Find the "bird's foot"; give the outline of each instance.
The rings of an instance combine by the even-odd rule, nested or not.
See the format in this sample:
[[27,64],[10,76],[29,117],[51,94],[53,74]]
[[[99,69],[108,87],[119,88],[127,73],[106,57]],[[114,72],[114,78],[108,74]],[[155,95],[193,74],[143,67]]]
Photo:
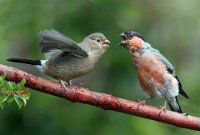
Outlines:
[[163,112],[166,113],[166,105],[167,101],[165,101],[164,106],[160,106],[159,109],[160,107],[159,117]]
[[[61,85],[66,93],[67,89],[65,85],[65,82],[62,80],[60,80]],[[68,85],[70,85],[69,82]]]
[[140,103],[142,105],[144,105],[146,103],[147,99],[143,100],[137,99],[136,101]]
[[151,98],[148,98],[144,100],[137,99],[136,101],[140,103],[138,106],[138,109],[141,105],[145,105],[146,102],[151,100],[153,97],[149,97]]
[[164,107],[158,107],[160,108],[159,117],[162,113],[166,113],[166,107],[162,106]]
[[187,113],[181,113],[186,117],[188,117],[190,115]]
[[68,83],[66,84],[70,86],[71,84],[72,86],[71,80],[65,81]]
[[145,105],[145,104],[148,100],[149,99],[142,100],[138,99],[135,101],[139,102],[139,104],[137,108],[139,109],[139,107]]

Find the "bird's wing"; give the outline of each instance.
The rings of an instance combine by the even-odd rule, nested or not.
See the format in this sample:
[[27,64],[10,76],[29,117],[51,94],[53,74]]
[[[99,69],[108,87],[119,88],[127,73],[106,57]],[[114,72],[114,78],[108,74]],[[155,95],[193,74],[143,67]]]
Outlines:
[[173,66],[161,53],[157,50],[153,48],[151,48],[151,50],[154,56],[159,60],[163,62],[164,65],[165,63],[168,72],[171,74],[177,79],[179,88],[179,93],[186,98],[190,98],[189,97],[184,90],[183,91],[182,85],[178,78],[176,74]]
[[48,59],[49,58],[53,56],[53,55],[57,53],[66,54],[74,55],[76,57],[86,57],[88,56],[87,52],[82,49],[78,44],[71,39],[67,37],[55,30],[51,29],[52,30],[45,30],[40,32],[39,35],[41,38],[41,40],[39,44],[39,48],[41,49],[42,53],[44,53]]
[[174,76],[176,75],[173,65],[160,53],[157,49],[151,48],[152,54],[160,61],[164,64],[165,64],[168,72]]
[[172,74],[174,77],[176,75],[175,72],[173,65],[161,54],[158,50],[150,46],[152,45],[147,42],[144,42],[145,49],[146,48],[148,48],[151,52],[158,60],[163,62],[164,65],[165,63],[168,72]]

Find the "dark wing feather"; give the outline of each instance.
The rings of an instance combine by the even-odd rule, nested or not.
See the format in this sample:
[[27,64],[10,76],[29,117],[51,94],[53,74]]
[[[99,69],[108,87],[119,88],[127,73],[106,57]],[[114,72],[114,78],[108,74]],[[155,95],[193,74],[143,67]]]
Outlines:
[[179,93],[186,98],[190,98],[189,97],[184,90],[183,91],[182,85],[177,76],[175,72],[174,68],[170,62],[161,54],[160,54],[158,50],[154,49],[152,49],[154,56],[156,56],[156,58],[163,62],[166,66],[168,72],[171,74],[177,79],[179,88]]
[[177,79],[179,87],[179,93],[186,98],[189,99],[189,97],[184,90],[183,91],[182,85],[177,76],[176,74],[175,78]]
[[87,57],[88,56],[87,52],[86,52],[75,42],[71,39],[58,32],[57,31],[52,29],[53,30],[45,30],[40,32],[39,35],[41,38],[41,42],[40,40],[39,46],[43,54],[44,53],[48,53],[55,50],[59,50],[63,53],[69,54],[69,53],[75,56],[83,57]]

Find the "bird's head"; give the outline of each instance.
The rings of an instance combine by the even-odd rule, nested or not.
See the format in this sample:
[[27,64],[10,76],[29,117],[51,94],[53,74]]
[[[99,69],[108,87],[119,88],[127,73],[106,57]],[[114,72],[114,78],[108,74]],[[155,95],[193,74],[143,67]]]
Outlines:
[[104,50],[104,51],[109,47],[110,41],[101,33],[94,33],[89,35],[83,40],[87,43],[89,43],[89,45],[90,49],[95,50]]
[[137,50],[138,49],[143,48],[143,45],[144,39],[140,33],[132,31],[128,32],[124,32],[119,35],[122,37],[122,42],[121,40],[120,45],[130,50],[130,51],[134,51],[133,52]]

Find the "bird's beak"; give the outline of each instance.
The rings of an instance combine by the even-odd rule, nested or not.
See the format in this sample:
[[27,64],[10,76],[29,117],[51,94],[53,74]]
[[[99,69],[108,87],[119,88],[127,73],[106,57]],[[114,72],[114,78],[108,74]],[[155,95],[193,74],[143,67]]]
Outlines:
[[120,36],[122,37],[122,41],[120,42],[120,46],[121,46],[125,47],[127,44],[127,39],[128,41],[127,36],[125,33],[121,33]]
[[103,48],[105,49],[111,47],[109,45],[111,42],[110,41],[106,39],[103,43]]

